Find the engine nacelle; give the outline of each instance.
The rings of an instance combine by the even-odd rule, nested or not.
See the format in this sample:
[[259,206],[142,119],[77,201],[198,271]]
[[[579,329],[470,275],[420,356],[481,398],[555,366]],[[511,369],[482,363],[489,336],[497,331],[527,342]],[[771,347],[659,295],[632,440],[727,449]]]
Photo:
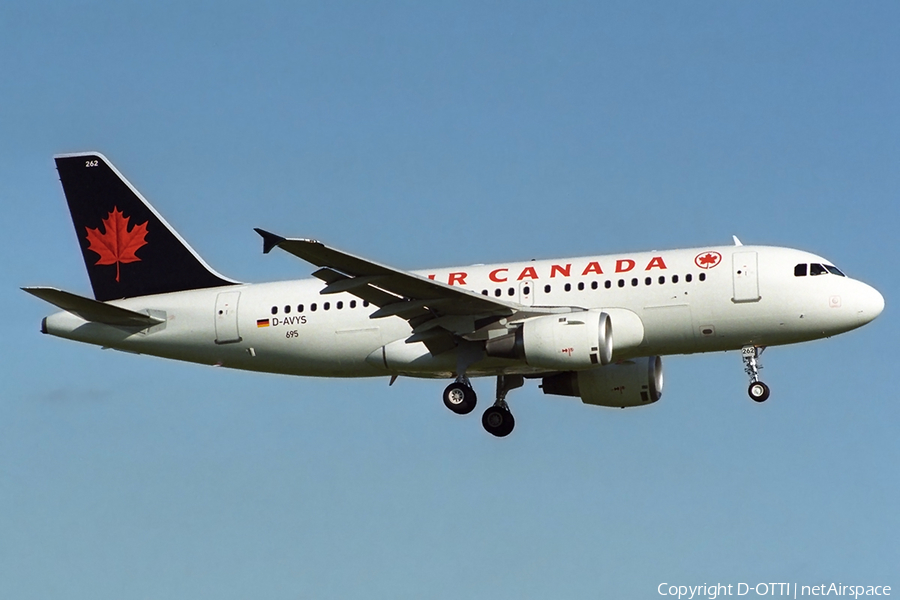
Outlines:
[[544,393],[549,394],[580,397],[583,403],[601,406],[616,407],[634,407],[656,402],[661,397],[663,384],[662,362],[659,356],[643,357],[582,371],[561,373],[543,378],[542,387]]
[[612,360],[613,346],[612,324],[608,314],[596,310],[560,315],[551,315],[527,319],[515,332],[486,341],[485,351],[488,356],[523,360],[531,366],[556,370],[578,370],[607,364]]

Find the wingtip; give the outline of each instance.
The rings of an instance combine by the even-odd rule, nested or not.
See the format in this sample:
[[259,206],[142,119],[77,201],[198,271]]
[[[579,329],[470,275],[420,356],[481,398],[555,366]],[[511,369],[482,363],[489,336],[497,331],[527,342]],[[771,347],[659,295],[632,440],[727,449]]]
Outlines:
[[267,254],[274,248],[278,246],[282,242],[287,239],[259,228],[253,228],[263,239],[263,253]]

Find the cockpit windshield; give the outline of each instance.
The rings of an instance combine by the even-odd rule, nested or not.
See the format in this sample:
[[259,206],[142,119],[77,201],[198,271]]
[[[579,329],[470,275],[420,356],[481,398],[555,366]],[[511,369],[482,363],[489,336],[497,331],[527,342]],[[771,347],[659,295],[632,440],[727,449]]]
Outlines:
[[815,263],[809,264],[802,263],[796,265],[794,269],[794,275],[797,277],[802,277],[807,276],[807,272],[811,276],[825,275],[830,274],[836,275],[842,277],[846,276],[837,268],[831,265]]

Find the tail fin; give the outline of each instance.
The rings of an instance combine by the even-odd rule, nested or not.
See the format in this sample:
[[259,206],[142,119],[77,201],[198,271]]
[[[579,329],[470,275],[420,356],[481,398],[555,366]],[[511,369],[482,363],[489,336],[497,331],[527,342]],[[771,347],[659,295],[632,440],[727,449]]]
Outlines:
[[103,301],[185,290],[223,286],[237,283],[213,271],[101,153],[58,154],[55,160],[96,300]]

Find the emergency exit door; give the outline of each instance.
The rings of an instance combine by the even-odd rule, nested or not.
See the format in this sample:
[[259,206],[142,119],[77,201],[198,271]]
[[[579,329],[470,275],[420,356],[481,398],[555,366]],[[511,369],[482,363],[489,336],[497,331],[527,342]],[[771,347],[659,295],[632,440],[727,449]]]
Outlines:
[[534,282],[530,280],[527,280],[519,282],[519,303],[525,306],[532,306],[534,303]]

